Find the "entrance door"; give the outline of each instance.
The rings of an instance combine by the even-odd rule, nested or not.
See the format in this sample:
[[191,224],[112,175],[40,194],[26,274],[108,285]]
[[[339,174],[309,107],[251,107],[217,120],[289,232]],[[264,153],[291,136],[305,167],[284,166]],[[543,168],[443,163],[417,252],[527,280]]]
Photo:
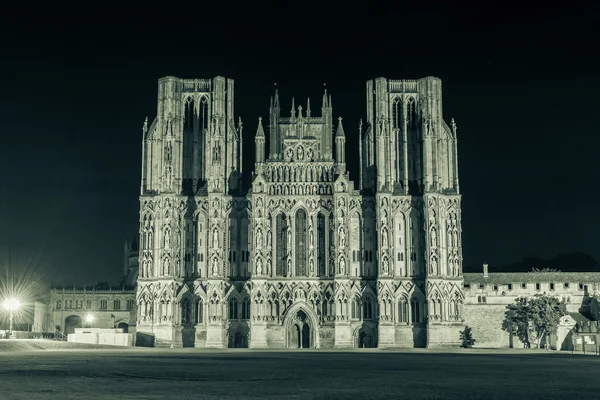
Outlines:
[[291,348],[301,348],[301,332],[300,327],[296,324],[292,326],[291,333],[291,341],[290,339]]
[[373,347],[371,341],[371,336],[366,333],[367,332],[361,331],[359,335],[358,346],[360,348],[369,348]]
[[302,348],[310,348],[310,328],[308,324],[304,324],[302,328]]

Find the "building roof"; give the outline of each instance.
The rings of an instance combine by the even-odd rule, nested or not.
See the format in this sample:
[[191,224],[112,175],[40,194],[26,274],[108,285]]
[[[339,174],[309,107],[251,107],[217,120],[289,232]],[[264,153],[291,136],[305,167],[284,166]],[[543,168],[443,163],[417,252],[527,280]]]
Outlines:
[[489,273],[486,279],[482,273],[464,273],[464,282],[467,284],[475,283],[476,284],[484,283],[493,284],[506,284],[554,282],[559,283],[563,282],[570,283],[600,283],[600,272],[527,272],[523,273]]

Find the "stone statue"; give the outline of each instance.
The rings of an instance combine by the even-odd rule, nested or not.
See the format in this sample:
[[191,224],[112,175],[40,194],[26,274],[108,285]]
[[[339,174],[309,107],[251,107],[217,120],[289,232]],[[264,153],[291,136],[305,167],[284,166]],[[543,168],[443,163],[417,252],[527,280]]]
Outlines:
[[266,240],[266,244],[267,248],[270,248],[271,246],[271,231],[269,230],[267,230],[266,236],[267,234]]
[[344,275],[345,273],[345,259],[342,257],[340,260],[340,274]]
[[288,257],[287,262],[287,267],[286,274],[284,275],[288,276],[291,276],[291,258]]
[[386,258],[384,258],[383,263],[383,274],[386,275],[388,274],[388,270],[389,266],[388,263],[388,259]]
[[313,160],[313,156],[314,154],[312,148],[309,148],[307,152],[307,156],[309,161],[312,161]]
[[388,247],[388,237],[387,230],[384,229],[382,233],[382,247]]
[[302,147],[301,145],[298,149],[298,160],[303,160],[304,156],[304,152]]
[[345,247],[345,241],[346,239],[345,234],[345,230],[343,226],[341,227],[340,228],[340,232],[339,243],[341,248]]
[[288,149],[287,154],[289,161],[293,161],[293,151],[290,147],[290,149]]
[[256,234],[257,236],[256,240],[256,244],[257,248],[261,248],[262,246],[262,232],[260,228],[258,229]]
[[219,247],[218,230],[215,228],[213,231],[213,248],[217,248]]
[[292,235],[291,228],[288,227],[287,232],[287,243],[288,251],[291,251],[292,243]]
[[314,233],[311,225],[311,228],[309,232],[309,244],[312,248],[314,241]]
[[172,170],[170,166],[166,166],[165,171],[165,188],[166,190],[170,190],[172,185]]
[[213,266],[212,271],[213,269],[213,275],[218,275],[219,266],[218,264],[218,260],[215,256],[215,258],[213,258]]
[[163,275],[169,275],[169,273],[170,263],[168,258],[165,258],[163,266]]
[[309,262],[310,270],[311,273],[315,272],[314,271],[314,260],[311,258]]
[[164,247],[168,249],[169,247],[170,249],[170,236],[171,234],[169,229],[165,229],[164,234]]
[[257,275],[262,275],[262,260],[263,259],[259,258],[257,260],[257,265],[256,269]]

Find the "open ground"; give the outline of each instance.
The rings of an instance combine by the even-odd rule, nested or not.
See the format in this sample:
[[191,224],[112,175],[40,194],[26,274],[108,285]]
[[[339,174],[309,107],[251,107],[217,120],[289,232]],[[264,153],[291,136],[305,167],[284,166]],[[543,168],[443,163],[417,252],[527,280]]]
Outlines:
[[62,343],[53,345],[32,341],[9,345],[7,341],[0,341],[0,399],[283,399],[387,399],[394,398],[417,399],[500,399],[513,398],[546,399],[595,398],[600,391],[600,357],[532,350],[504,350],[462,349],[437,351],[429,350],[384,350],[370,349],[341,351],[321,350],[273,351],[236,350],[113,348]]

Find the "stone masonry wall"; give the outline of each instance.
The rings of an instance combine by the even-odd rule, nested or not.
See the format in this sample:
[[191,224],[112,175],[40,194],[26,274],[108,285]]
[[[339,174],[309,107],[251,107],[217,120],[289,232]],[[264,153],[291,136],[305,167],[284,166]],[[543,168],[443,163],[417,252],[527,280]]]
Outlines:
[[463,308],[463,316],[466,325],[472,328],[473,337],[476,341],[475,347],[482,347],[495,348],[510,347],[510,335],[506,332],[502,330],[502,323],[507,305],[473,304],[465,304]]

